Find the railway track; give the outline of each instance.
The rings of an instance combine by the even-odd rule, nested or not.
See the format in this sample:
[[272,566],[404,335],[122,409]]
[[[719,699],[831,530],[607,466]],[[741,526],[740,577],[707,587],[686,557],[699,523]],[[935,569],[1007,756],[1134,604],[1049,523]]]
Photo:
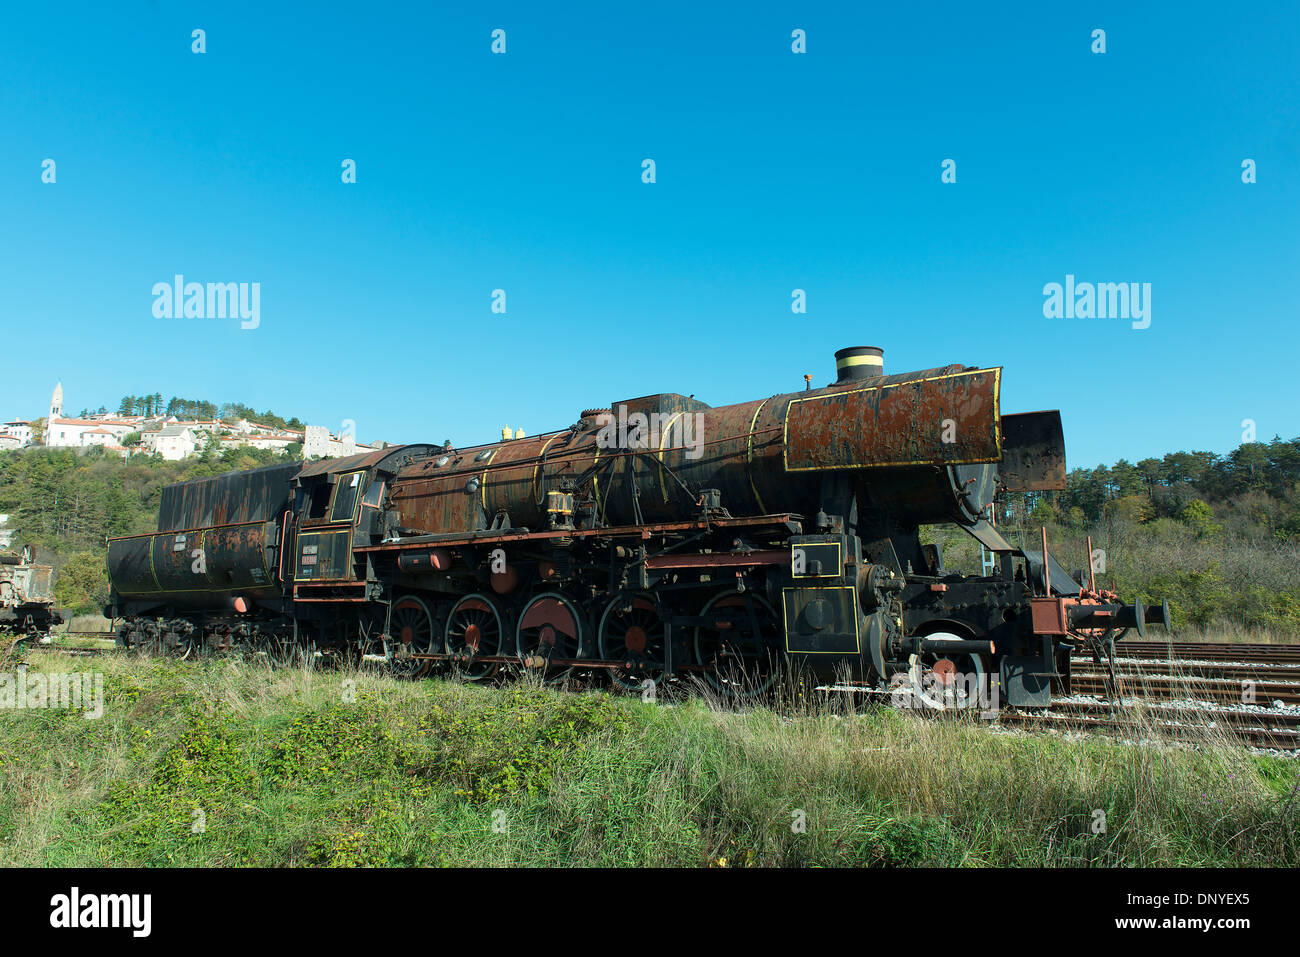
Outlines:
[[[1154,699],[1198,699],[1225,705],[1252,703],[1268,705],[1280,700],[1284,705],[1300,706],[1300,684],[1277,681],[1258,681],[1252,687],[1254,702],[1243,701],[1243,687],[1241,681],[1180,675],[1147,674],[1139,677],[1129,675],[1121,677],[1119,694]],[[1108,692],[1107,677],[1104,673],[1076,673],[1071,681],[1074,694],[1105,696]]]
[[[1114,673],[1118,681],[1118,698],[1112,701],[1108,669],[1085,656],[1072,659],[1072,696],[1055,701],[1047,710],[1003,711],[997,717],[998,725],[1044,731],[1085,731],[1132,737],[1155,734],[1178,740],[1204,740],[1209,733],[1224,733],[1253,746],[1300,754],[1300,645],[1275,645],[1155,641],[1119,642]],[[43,648],[72,656],[93,656],[112,650],[112,635],[100,632],[65,632]],[[888,694],[858,686],[836,686],[834,690],[859,692],[882,701]],[[80,644],[62,644],[70,639]]]
[[1131,640],[1122,640],[1116,643],[1117,655],[1121,657],[1158,660],[1177,659],[1219,660],[1240,662],[1289,663],[1300,665],[1300,645],[1285,644],[1214,643],[1208,642]]
[[[97,632],[63,632],[51,635],[49,639],[43,640],[35,636],[19,636],[11,643],[14,647],[25,645],[55,651],[72,656],[94,656],[114,649],[115,639],[113,633]],[[65,639],[74,639],[82,642],[101,641],[100,645],[71,645],[63,643]]]
[[1072,725],[1093,730],[1131,732],[1139,724],[1111,704],[1110,695],[1116,692],[1120,702],[1140,709],[1147,727],[1176,738],[1203,737],[1207,728],[1218,728],[1259,747],[1300,753],[1300,645],[1279,645],[1162,641],[1121,641],[1116,644],[1115,676],[1118,687],[1111,689],[1107,665],[1082,656],[1072,659],[1071,698],[1057,702],[1044,713],[1011,716],[1009,724],[1067,727]]
[[[1245,646],[1249,650],[1238,654],[1231,645],[1204,646],[1194,643],[1147,643],[1134,647],[1125,643],[1117,645],[1114,672],[1120,684],[1120,692],[1162,697],[1178,692],[1202,693],[1227,697],[1236,702],[1252,703],[1267,699],[1292,704],[1300,700],[1300,645]],[[1075,690],[1084,693],[1103,693],[1108,670],[1106,663],[1080,656],[1071,659],[1072,680]]]
[[1273,715],[1227,709],[1200,709],[1156,706],[1143,701],[1139,710],[1131,707],[1112,707],[1106,702],[1081,702],[1071,700],[1056,703],[1048,710],[1040,712],[1017,711],[1000,713],[997,724],[1036,730],[1081,731],[1100,732],[1130,738],[1161,736],[1184,741],[1202,741],[1217,732],[1244,741],[1251,746],[1300,753],[1300,714]]

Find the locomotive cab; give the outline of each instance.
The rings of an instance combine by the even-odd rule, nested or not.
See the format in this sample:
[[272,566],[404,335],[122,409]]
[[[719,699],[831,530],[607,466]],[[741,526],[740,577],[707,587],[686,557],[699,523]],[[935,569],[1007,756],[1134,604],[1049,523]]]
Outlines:
[[433,446],[413,445],[390,448],[337,459],[324,459],[304,466],[296,476],[292,520],[286,524],[286,554],[291,556],[293,592],[299,601],[309,597],[321,598],[364,585],[375,578],[366,558],[353,550],[378,544],[385,535],[385,500],[389,482],[402,467],[433,452]]

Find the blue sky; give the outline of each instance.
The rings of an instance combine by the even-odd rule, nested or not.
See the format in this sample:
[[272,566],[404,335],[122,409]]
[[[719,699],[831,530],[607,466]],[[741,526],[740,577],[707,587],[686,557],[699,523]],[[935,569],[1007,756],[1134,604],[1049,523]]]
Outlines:
[[[1300,6],[1187,4],[755,4],[475,4],[457,12],[421,5],[314,4],[290,11],[243,3],[14,5],[0,34],[0,310],[7,336],[0,416],[39,417],[59,379],[72,412],[143,392],[246,403],[335,428],[351,418],[361,440],[474,442],[494,438],[504,423],[531,433],[567,426],[581,409],[653,392],[679,390],[719,406],[831,380],[837,347],[879,344],[891,372],[955,363],[1004,366],[1003,411],[1061,408],[1072,467],[1192,448],[1226,451],[1241,441],[1242,419],[1254,419],[1260,438],[1300,435],[1300,268]],[[261,283],[261,326],[247,331],[230,319],[155,319],[151,288],[179,273],[191,281]],[[1044,319],[1042,286],[1070,274],[1085,282],[1151,282],[1151,327],[1136,331],[1123,319]],[[807,314],[791,313],[792,289],[807,290]],[[793,29],[806,30],[807,54],[791,53]],[[489,51],[494,28],[506,30],[506,54]],[[942,160],[956,160],[957,183],[941,183]],[[506,290],[507,315],[489,311],[496,288]],[[356,160],[357,183],[341,182],[342,160]],[[1256,160],[1257,183],[1241,183],[1244,158]],[[206,30],[206,54],[191,53],[194,28]],[[1106,53],[1090,52],[1095,28],[1106,30]],[[56,160],[56,183],[41,183],[44,159]],[[657,182],[642,183],[643,159],[655,159]]]

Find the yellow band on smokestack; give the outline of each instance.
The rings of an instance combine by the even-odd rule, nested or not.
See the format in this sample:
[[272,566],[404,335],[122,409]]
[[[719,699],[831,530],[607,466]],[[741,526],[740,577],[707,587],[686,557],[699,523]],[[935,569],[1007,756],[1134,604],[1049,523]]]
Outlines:
[[859,356],[848,356],[841,359],[837,360],[837,370],[853,366],[862,365],[873,365],[883,367],[883,356],[873,355],[861,355]]

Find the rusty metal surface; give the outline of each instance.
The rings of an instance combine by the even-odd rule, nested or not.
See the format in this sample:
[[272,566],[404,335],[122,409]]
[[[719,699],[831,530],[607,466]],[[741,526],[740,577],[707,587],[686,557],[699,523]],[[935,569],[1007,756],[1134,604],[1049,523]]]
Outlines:
[[1000,368],[949,373],[889,384],[876,384],[791,400],[785,422],[785,467],[789,471],[986,463],[997,462],[1001,456],[999,417]]
[[287,505],[291,492],[291,482],[303,466],[299,461],[168,485],[161,489],[158,531],[187,531],[228,524],[272,520]]
[[151,564],[160,592],[186,592],[207,589],[206,575],[201,575],[195,570],[199,562],[199,555],[191,556],[191,552],[198,552],[202,546],[202,532],[185,534],[164,533],[153,535],[150,542]]
[[295,582],[333,582],[353,579],[351,551],[351,531],[346,528],[327,528],[302,532],[297,538],[294,578]]
[[381,470],[394,471],[416,457],[433,453],[437,447],[429,444],[412,444],[399,446],[391,446],[350,456],[335,458],[325,458],[302,464],[296,477],[300,479],[333,473],[338,473],[360,469],[380,468]]
[[507,544],[513,542],[533,542],[562,537],[581,538],[607,537],[612,538],[638,537],[644,539],[672,532],[702,531],[711,526],[715,528],[739,528],[764,525],[783,525],[799,517],[789,513],[728,519],[712,519],[708,526],[702,521],[663,523],[641,526],[619,526],[575,531],[527,532],[511,530],[489,535],[455,537],[439,537],[436,543],[418,540],[394,542],[355,548],[354,553],[401,552],[416,550],[428,551],[434,543],[441,549],[474,544]]
[[648,557],[643,564],[649,569],[752,567],[762,565],[774,565],[791,564],[791,552],[787,549],[779,549],[742,553],[672,554]]
[[[840,382],[714,408],[676,392],[641,396],[583,412],[560,431],[463,448],[404,446],[187,484],[169,490],[164,531],[110,542],[110,571],[124,616],[156,616],[155,632],[186,634],[206,619],[216,621],[219,643],[236,633],[253,643],[307,632],[326,651],[374,653],[376,635],[404,594],[423,609],[429,639],[413,658],[450,661],[471,680],[521,662],[553,680],[570,667],[613,670],[620,681],[648,673],[699,672],[725,695],[741,692],[723,655],[761,661],[769,650],[822,658],[819,672],[849,664],[855,675],[884,678],[938,628],[971,638],[965,645],[1012,657],[1017,673],[1045,679],[1066,633],[1076,601],[1050,561],[1052,588],[1038,587],[1047,553],[1013,549],[985,519],[999,485],[1046,489],[1065,477],[1059,413],[1000,416],[1000,369],[953,365],[884,377],[872,349],[857,347],[836,354]],[[955,522],[1004,555],[992,576],[966,576],[942,567],[938,547],[922,547],[921,525]],[[629,592],[650,589],[649,616],[662,622],[662,659],[642,658],[652,641],[640,622],[607,647],[606,619],[622,613]],[[790,566],[793,545],[825,551],[796,576]],[[1012,704],[1034,703],[1039,691],[1023,682],[1006,693]],[[195,545],[206,553],[207,567],[193,568]],[[269,600],[256,602],[261,567]],[[405,651],[391,656],[395,668],[407,668]],[[1151,615],[1135,603],[1136,623]]]
[[268,560],[267,549],[268,536],[274,535],[274,523],[254,522],[196,531],[153,533],[109,540],[107,570],[113,590],[124,597],[180,600],[186,603],[220,603],[224,594],[236,592],[254,597],[269,597],[280,592]]
[[[548,527],[544,506],[547,491],[568,491],[594,511],[587,527],[664,523],[698,511],[698,489],[718,489],[722,507],[733,515],[757,516],[773,509],[811,515],[820,508],[820,478],[823,471],[893,465],[859,481],[874,483],[877,498],[898,500],[909,521],[939,521],[956,514],[970,522],[991,494],[991,471],[955,475],[933,466],[997,462],[1001,455],[998,398],[1000,370],[951,366],[840,384],[714,408],[671,393],[613,403],[609,416],[585,415],[569,430],[435,454],[403,468],[392,482],[391,507],[399,512],[403,535],[466,533],[504,525],[536,532]],[[655,416],[659,430],[635,442],[626,426],[634,415]],[[899,464],[920,461],[925,467]]]
[[53,601],[52,583],[53,577],[53,566],[36,564],[30,566],[31,574],[28,585],[27,596],[30,601]]
[[158,592],[159,585],[152,572],[150,557],[152,534],[109,539],[107,565],[109,582],[116,593],[127,596],[142,595]]
[[52,566],[25,561],[16,556],[4,556],[10,560],[0,564],[0,607],[11,607],[27,603],[52,603],[52,581],[53,571]]
[[1003,433],[1003,458],[999,468],[999,482],[1004,490],[1014,492],[1066,489],[1066,463],[1063,431],[1059,410],[1004,415],[1002,419]]
[[1059,635],[1067,635],[1069,630],[1065,599],[1056,598],[1032,598],[1031,603],[1031,611],[1034,634]]
[[[792,481],[779,478],[781,441],[778,416],[784,407],[778,397],[721,408],[666,412],[662,431],[644,445],[601,447],[601,428],[594,419],[583,420],[578,431],[564,431],[450,452],[415,463],[399,472],[393,483],[391,500],[405,528],[431,533],[483,530],[499,515],[508,515],[511,525],[536,531],[545,526],[545,492],[573,486],[576,498],[593,500],[600,525],[624,525],[670,521],[698,510],[693,490],[706,487],[721,489],[723,505],[734,515],[758,515],[766,511],[760,489],[784,510],[816,507],[815,481]],[[700,441],[686,445],[680,416],[699,415],[689,426]]]
[[275,530],[274,522],[212,529],[204,532],[202,546],[205,552],[206,578],[210,588],[237,591],[244,594],[260,595],[275,589],[274,573],[268,562],[268,542],[274,540]]
[[[115,592],[127,599],[164,601],[181,606],[217,607],[237,595],[259,598],[280,597],[284,588],[280,575],[291,577],[299,570],[272,551],[279,524],[294,495],[294,485],[305,476],[319,481],[327,474],[367,469],[375,471],[392,470],[434,450],[424,444],[390,447],[347,457],[309,463],[291,462],[171,485],[163,489],[159,512],[159,533],[109,539],[108,576]],[[345,577],[352,574],[345,550],[341,571],[330,564],[329,572]],[[286,523],[286,539],[292,543],[294,530]]]

